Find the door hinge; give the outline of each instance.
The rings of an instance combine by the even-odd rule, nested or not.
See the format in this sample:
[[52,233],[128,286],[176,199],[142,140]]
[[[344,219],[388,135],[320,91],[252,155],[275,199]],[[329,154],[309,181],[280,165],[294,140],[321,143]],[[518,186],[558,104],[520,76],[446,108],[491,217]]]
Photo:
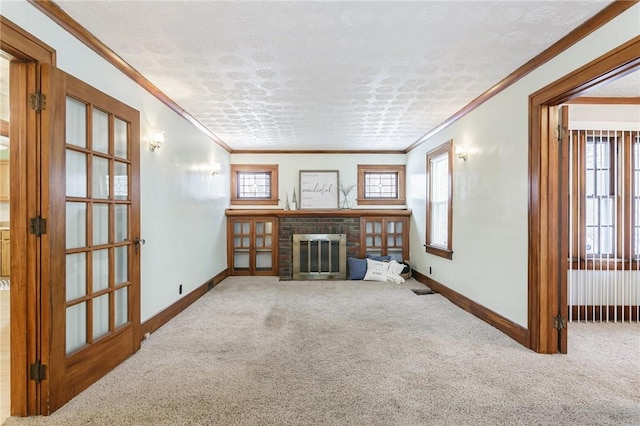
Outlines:
[[30,94],[29,99],[30,106],[34,111],[39,112],[46,109],[46,100],[47,102],[46,95],[45,95],[39,92],[34,93]]
[[29,230],[29,234],[35,234],[36,236],[40,236],[47,233],[47,220],[39,216],[35,218],[30,218],[29,223],[30,223]]
[[553,318],[553,324],[554,328],[558,330],[565,329],[567,328],[567,322],[566,318],[565,318],[560,315],[559,315]]
[[30,380],[36,381],[38,383],[46,379],[46,374],[47,366],[42,364],[39,359],[36,362],[30,365]]
[[562,140],[566,137],[567,129],[567,128],[560,125],[558,125],[556,129],[556,137],[558,142],[562,142]]

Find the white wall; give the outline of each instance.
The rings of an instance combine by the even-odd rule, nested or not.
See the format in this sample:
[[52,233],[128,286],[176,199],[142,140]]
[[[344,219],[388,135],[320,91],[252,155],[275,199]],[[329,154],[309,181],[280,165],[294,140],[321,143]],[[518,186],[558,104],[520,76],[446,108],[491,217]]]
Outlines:
[[[474,301],[523,326],[527,327],[528,250],[528,96],[579,67],[640,34],[640,5],[636,4],[626,12],[516,83],[469,114],[407,154],[407,178],[413,189],[407,205],[413,210],[411,244],[412,267],[426,275],[432,267],[432,278]],[[467,162],[456,159],[454,163],[453,234],[453,260],[448,260],[425,253],[425,200],[424,193],[426,152],[450,139],[469,148],[469,158]]]
[[[141,127],[141,237],[147,241],[141,252],[141,320],[145,320],[167,307],[226,268],[226,232],[224,210],[229,200],[229,182],[228,174],[229,154],[186,121],[54,23],[24,0],[8,2],[2,1],[1,12],[4,16],[56,50],[58,67],[128,105],[140,111]],[[158,152],[150,152],[145,143],[152,128],[159,128],[165,131],[166,142]],[[214,161],[222,163],[223,171],[214,178],[208,170]],[[178,285],[183,284],[183,295],[178,294]]]
[[[231,164],[278,164],[280,204],[276,208],[284,208],[287,195],[291,202],[294,187],[299,198],[299,170],[338,170],[340,182],[345,186],[357,185],[357,164],[406,164],[406,154],[268,154],[231,154]],[[353,208],[358,208],[355,201],[358,190],[354,187],[348,198]],[[403,208],[406,206],[376,206],[376,208]],[[237,206],[237,208],[249,208],[246,206]],[[341,194],[340,203],[343,199]]]
[[1,225],[0,226],[4,226],[4,223],[8,223],[10,219],[9,203],[7,202],[0,202],[0,221]]
[[[640,130],[640,105],[602,105],[580,104],[571,104],[569,107],[569,129],[574,130],[609,130],[636,131]],[[640,73],[640,71],[635,72]]]

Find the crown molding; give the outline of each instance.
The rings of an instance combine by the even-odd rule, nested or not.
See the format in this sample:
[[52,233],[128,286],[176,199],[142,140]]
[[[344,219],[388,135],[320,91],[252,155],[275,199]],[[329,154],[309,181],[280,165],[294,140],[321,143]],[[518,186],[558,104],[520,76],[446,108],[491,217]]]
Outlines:
[[405,151],[399,150],[232,150],[230,154],[387,154],[385,155],[395,154],[406,155]]

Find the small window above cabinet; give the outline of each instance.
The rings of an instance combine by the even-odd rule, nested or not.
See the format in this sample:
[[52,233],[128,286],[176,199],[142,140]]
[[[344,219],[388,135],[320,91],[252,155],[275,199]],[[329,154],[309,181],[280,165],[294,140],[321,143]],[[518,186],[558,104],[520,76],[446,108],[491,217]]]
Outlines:
[[405,260],[409,260],[409,217],[363,217],[361,220],[361,246],[363,257],[367,255],[378,256],[389,256],[394,260],[401,262]]

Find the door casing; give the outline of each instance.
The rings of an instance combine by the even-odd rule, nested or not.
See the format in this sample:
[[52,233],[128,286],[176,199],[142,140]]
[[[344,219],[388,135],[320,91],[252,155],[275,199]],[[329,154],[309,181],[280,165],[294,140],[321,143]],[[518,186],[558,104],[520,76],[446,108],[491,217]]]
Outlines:
[[14,72],[10,72],[10,138],[11,142],[10,165],[10,183],[11,273],[12,287],[10,296],[11,386],[11,415],[22,416],[42,414],[43,404],[40,394],[41,385],[29,380],[29,367],[40,355],[40,320],[41,286],[40,261],[41,251],[40,242],[35,236],[29,235],[27,227],[22,225],[40,213],[40,172],[39,157],[42,127],[35,111],[29,108],[28,96],[40,89],[39,69],[42,64],[55,65],[56,59],[55,52],[51,47],[24,31],[4,16],[0,16],[0,50],[11,55]]

